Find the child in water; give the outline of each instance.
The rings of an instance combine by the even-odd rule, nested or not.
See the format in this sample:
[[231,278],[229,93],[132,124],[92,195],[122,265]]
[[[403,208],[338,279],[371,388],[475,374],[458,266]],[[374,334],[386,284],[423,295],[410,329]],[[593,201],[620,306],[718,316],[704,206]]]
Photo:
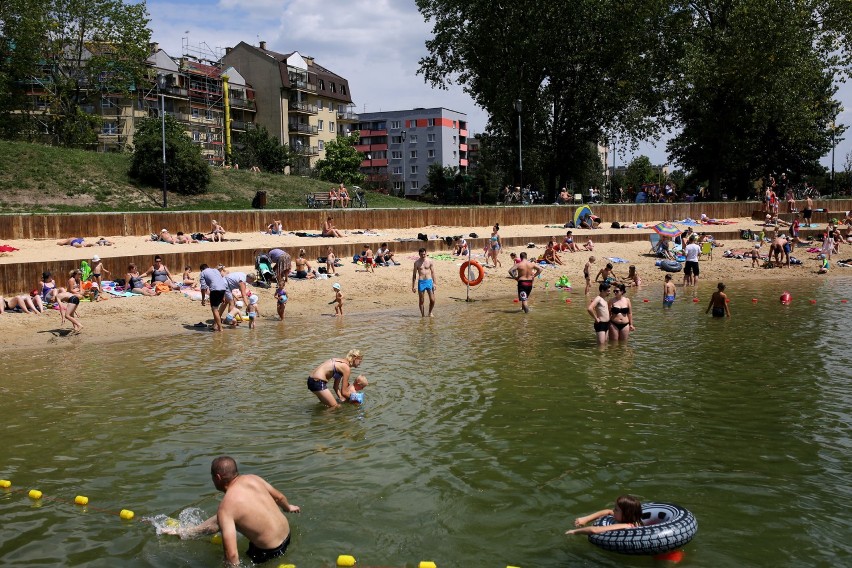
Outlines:
[[341,289],[341,285],[338,283],[334,283],[332,287],[335,291],[335,299],[328,303],[331,304],[335,304],[335,316],[343,316],[343,295]]
[[259,296],[252,294],[249,299],[249,303],[247,309],[247,314],[249,321],[249,328],[254,329],[256,325],[255,323],[258,313],[258,308],[257,304],[259,299]]
[[277,288],[275,294],[277,306],[277,311],[279,318],[283,322],[285,310],[288,297],[286,290],[284,287],[284,280],[282,277],[278,282]]
[[[641,520],[642,512],[641,502],[637,498],[630,495],[622,495],[617,498],[614,508],[602,510],[587,516],[577,518],[574,522],[574,527],[583,527],[565,531],[568,535],[579,534],[583,535],[604,533],[609,531],[638,528],[644,526]],[[585,527],[584,525],[611,514],[616,522],[610,525]]]
[[357,404],[362,404],[364,401],[364,395],[361,391],[367,386],[369,385],[368,381],[364,375],[359,375],[352,384],[343,384],[342,393],[346,402]]

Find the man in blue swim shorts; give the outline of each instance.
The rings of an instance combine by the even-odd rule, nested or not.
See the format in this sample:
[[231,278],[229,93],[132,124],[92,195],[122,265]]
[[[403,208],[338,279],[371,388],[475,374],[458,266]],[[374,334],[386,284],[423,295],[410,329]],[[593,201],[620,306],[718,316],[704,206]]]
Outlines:
[[435,303],[435,279],[434,264],[432,260],[427,257],[426,248],[420,248],[418,252],[420,258],[414,263],[412,281],[412,292],[417,292],[419,295],[419,305],[422,317],[426,317],[424,302],[426,292],[429,296],[429,309],[428,313],[429,317],[433,317],[433,310]]
[[672,277],[668,273],[665,277],[663,303],[664,307],[671,307],[675,301],[676,295],[676,289],[675,285],[672,281]]
[[214,486],[225,494],[218,508],[217,514],[199,525],[191,528],[165,527],[163,534],[174,534],[185,538],[221,532],[225,559],[228,565],[241,565],[237,546],[237,531],[249,538],[250,543],[246,553],[255,564],[260,564],[284,554],[290,542],[290,530],[288,519],[280,512],[300,513],[300,507],[289,503],[285,495],[277,490],[261,477],[250,474],[240,474],[234,459],[228,456],[220,456],[211,463],[211,474]]

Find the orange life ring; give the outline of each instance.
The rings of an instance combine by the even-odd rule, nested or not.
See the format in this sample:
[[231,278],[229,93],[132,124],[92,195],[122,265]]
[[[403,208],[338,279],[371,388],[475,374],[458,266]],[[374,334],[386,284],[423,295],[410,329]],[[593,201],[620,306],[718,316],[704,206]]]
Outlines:
[[[460,277],[463,283],[471,286],[475,286],[481,283],[484,277],[484,269],[477,261],[471,260],[463,263],[460,268]],[[467,273],[469,267],[474,267],[479,272],[474,280],[468,280]]]

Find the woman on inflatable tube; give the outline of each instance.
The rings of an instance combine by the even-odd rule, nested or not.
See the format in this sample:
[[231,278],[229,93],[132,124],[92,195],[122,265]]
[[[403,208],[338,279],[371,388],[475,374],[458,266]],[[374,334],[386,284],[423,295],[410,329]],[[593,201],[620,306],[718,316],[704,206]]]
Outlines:
[[625,554],[642,555],[654,555],[667,553],[682,547],[691,541],[697,531],[697,521],[691,512],[679,506],[667,503],[647,503],[643,506],[634,496],[624,495],[618,498],[614,509],[601,511],[575,520],[575,526],[581,526],[594,521],[594,526],[579,528],[567,531],[566,534],[588,534],[590,542],[606,550]]

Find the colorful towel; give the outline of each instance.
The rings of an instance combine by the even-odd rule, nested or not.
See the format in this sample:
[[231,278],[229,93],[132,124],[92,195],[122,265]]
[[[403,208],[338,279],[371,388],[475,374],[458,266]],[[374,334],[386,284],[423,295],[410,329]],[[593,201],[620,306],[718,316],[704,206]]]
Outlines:
[[619,264],[622,263],[629,263],[629,261],[625,259],[618,257],[607,257],[607,260],[611,261],[611,262]]

